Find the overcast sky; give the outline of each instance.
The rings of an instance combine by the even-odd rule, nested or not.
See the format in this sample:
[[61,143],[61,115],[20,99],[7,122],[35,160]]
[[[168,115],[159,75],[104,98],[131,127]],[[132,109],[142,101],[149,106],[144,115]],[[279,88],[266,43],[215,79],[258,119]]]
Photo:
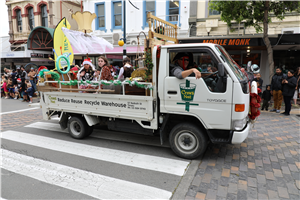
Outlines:
[[5,1],[1,0],[0,0],[1,4],[0,2],[0,18],[1,20],[0,37],[3,36],[8,36],[9,27],[8,20],[7,5],[6,7]]

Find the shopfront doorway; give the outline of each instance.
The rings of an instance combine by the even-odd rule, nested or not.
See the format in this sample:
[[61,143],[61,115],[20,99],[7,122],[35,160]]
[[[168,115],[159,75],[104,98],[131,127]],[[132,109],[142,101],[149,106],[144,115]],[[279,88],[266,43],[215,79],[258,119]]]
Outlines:
[[252,64],[258,64],[256,65],[260,66],[261,56],[261,51],[251,51],[247,52],[247,50],[245,51],[231,51],[229,50],[228,52],[235,61],[236,63],[240,65],[240,67],[246,68],[248,62],[251,61],[252,61]]

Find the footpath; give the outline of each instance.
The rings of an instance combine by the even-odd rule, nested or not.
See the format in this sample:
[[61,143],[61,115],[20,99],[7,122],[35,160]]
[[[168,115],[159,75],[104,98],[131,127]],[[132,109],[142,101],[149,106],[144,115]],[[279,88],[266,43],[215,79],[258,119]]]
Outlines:
[[244,199],[300,199],[300,161],[299,157],[300,153],[300,110],[293,108],[290,116],[285,116],[281,114],[267,111],[262,111],[257,121],[251,129],[249,136],[242,144],[236,145],[226,145],[210,144],[198,167],[192,182],[186,194],[185,199],[235,199],[239,200]]

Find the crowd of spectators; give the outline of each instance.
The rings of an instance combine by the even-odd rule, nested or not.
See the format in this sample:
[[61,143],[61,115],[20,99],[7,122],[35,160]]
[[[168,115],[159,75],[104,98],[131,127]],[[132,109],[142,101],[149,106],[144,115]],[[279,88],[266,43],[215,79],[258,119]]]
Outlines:
[[32,100],[33,96],[38,94],[36,90],[36,85],[38,77],[37,69],[31,68],[28,74],[23,66],[19,67],[15,70],[10,70],[6,68],[4,68],[4,72],[1,78],[1,98],[9,99],[22,100],[23,102],[27,102],[32,103]]

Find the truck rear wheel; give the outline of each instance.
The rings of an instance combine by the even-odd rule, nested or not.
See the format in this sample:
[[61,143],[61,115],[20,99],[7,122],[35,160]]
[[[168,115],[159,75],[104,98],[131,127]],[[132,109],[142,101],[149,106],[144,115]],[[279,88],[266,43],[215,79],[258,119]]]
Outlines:
[[89,126],[88,124],[88,128],[87,135],[85,136],[90,136],[93,132],[94,126]]
[[87,136],[88,136],[89,132],[89,127],[87,123],[84,118],[75,116],[73,116],[68,122],[68,130],[71,136],[72,137],[76,139],[82,139]]
[[174,153],[180,157],[188,159],[194,159],[201,155],[201,154],[205,152],[207,145],[207,137],[198,127],[193,124],[189,123],[182,123],[177,125],[171,130],[171,132],[169,138],[170,145]]

